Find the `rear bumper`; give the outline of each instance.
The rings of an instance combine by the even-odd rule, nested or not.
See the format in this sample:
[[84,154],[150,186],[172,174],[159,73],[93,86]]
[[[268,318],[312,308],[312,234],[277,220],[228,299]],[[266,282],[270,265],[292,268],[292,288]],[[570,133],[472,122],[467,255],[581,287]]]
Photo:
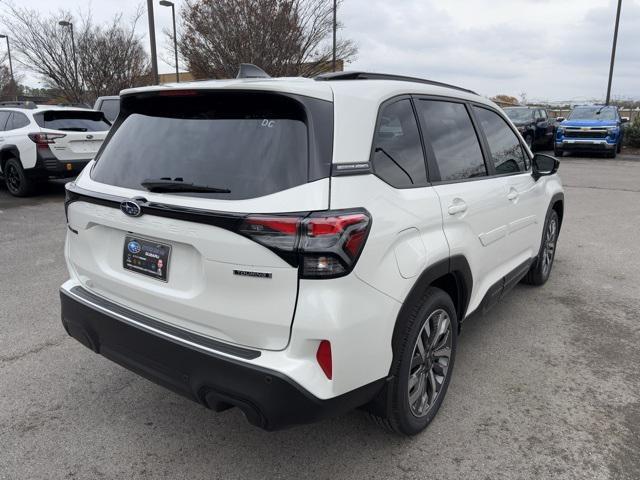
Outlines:
[[54,156],[52,152],[46,149],[43,151],[37,151],[37,159],[35,167],[31,169],[33,174],[43,176],[61,178],[74,177],[78,175],[82,170],[92,159],[64,160],[60,160]]
[[267,430],[274,430],[297,424],[309,423],[345,412],[367,403],[383,386],[384,378],[339,396],[325,400],[320,400],[282,373],[249,363],[246,359],[260,352],[242,348],[236,352],[216,353],[212,345],[200,345],[197,338],[177,329],[162,331],[152,323],[141,323],[146,320],[133,311],[127,320],[127,311],[122,308],[110,310],[109,302],[98,306],[82,287],[75,287],[71,290],[61,289],[62,323],[69,334],[85,346],[136,373],[216,411],[235,406],[242,410],[250,423]]

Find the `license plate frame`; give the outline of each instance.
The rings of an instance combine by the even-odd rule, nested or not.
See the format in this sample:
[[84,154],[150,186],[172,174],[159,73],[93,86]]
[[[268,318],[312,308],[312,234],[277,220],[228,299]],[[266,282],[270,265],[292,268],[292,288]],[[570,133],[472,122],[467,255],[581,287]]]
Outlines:
[[141,236],[132,234],[126,234],[124,240],[122,263],[125,270],[156,280],[164,282],[168,282],[169,267],[172,249],[171,245]]

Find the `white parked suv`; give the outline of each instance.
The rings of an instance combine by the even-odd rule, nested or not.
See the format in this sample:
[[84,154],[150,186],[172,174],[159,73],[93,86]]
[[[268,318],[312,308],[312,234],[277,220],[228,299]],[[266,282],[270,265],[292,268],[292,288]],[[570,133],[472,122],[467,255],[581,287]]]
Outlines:
[[76,176],[95,155],[107,134],[110,124],[101,112],[78,108],[43,105],[38,106],[31,102],[0,102],[0,173],[4,178],[8,192],[15,196],[26,196],[33,193],[38,182],[50,178],[66,178]]
[[310,78],[244,78],[139,88],[122,91],[120,113],[102,149],[74,183],[67,184],[66,208],[68,227],[65,253],[71,278],[61,286],[62,323],[69,334],[94,351],[216,411],[238,406],[252,424],[269,430],[309,422],[361,406],[388,428],[407,435],[421,432],[438,412],[451,378],[461,323],[473,313],[486,310],[522,279],[537,286],[547,282],[565,207],[556,158],[532,154],[515,128],[496,105],[471,91],[426,80],[352,72]]

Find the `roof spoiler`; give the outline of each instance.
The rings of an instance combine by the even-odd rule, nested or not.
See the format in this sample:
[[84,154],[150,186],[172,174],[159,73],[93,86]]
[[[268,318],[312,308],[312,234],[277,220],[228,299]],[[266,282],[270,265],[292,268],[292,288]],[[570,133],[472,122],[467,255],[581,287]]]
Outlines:
[[249,78],[272,78],[265,71],[258,67],[252,64],[246,63],[241,63],[236,78],[240,79]]

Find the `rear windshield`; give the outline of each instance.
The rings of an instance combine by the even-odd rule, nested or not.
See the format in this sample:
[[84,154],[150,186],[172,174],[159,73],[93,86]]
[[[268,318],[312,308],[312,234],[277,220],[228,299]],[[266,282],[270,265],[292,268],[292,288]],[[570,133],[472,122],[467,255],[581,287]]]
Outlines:
[[291,188],[329,175],[331,159],[332,127],[332,104],[321,100],[294,98],[282,95],[255,93],[195,93],[173,96],[150,95],[123,99],[121,116],[97,161],[91,176],[96,181],[122,187],[144,190],[141,184],[150,180],[176,180],[201,186],[230,190],[230,192],[171,192],[171,194],[229,199],[255,198]]
[[58,111],[53,110],[40,113],[34,115],[37,124],[42,128],[66,131],[78,131],[83,132],[92,131],[104,131],[109,130],[110,124],[106,119],[102,112],[88,111],[66,111],[62,110]]

